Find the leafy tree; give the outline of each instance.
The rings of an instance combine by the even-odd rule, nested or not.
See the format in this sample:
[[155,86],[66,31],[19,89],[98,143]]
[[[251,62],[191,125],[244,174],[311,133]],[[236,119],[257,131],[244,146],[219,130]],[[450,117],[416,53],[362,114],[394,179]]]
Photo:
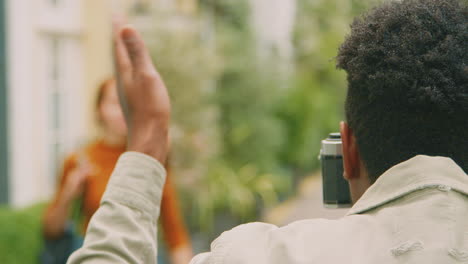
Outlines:
[[27,208],[17,210],[7,207],[0,207],[0,257],[1,263],[15,264],[32,263],[37,263],[41,251],[43,246],[41,230],[41,217],[44,210],[44,204],[38,204]]
[[[181,16],[174,11],[153,11],[154,26],[145,32],[156,63],[170,91],[173,105],[172,156],[174,175],[182,186],[183,202],[193,228],[216,232],[212,227],[217,223],[216,218],[228,217],[233,225],[258,218],[261,208],[276,201],[278,193],[288,189],[288,178],[282,176],[278,156],[283,144],[282,124],[276,115],[277,89],[273,79],[265,78],[265,73],[255,59],[255,44],[248,20],[248,5],[246,1],[206,1],[202,6],[202,13],[192,16]],[[230,227],[225,225],[219,228],[224,229]]]
[[339,46],[343,41],[353,17],[369,5],[369,1],[329,0],[297,0],[298,8],[294,40],[295,44],[295,59],[296,69],[292,80],[291,87],[280,106],[279,114],[286,124],[288,144],[281,154],[284,164],[295,171],[297,175],[302,175],[309,171],[317,168],[319,164],[317,157],[320,149],[320,141],[326,137],[328,133],[339,131],[339,121],[344,119],[343,108],[344,98],[346,91],[345,73],[335,70],[335,57]]
[[342,107],[346,86],[344,73],[335,70],[334,57],[353,15],[364,7],[358,0],[298,0],[298,10],[294,40],[295,48],[295,70],[290,79],[280,79],[282,67],[275,67],[275,57],[259,59],[257,52],[256,40],[250,24],[250,6],[247,0],[201,0],[201,12],[189,16],[179,14],[175,11],[154,12],[154,24],[147,33],[155,60],[169,88],[173,102],[174,116],[174,126],[172,131],[174,175],[182,185],[183,203],[193,228],[213,231],[221,221],[225,223],[218,228],[222,230],[241,222],[258,219],[261,209],[278,200],[279,196],[291,193],[289,172],[293,170],[297,176],[317,168],[320,142],[329,132],[338,130],[338,123],[343,117]]

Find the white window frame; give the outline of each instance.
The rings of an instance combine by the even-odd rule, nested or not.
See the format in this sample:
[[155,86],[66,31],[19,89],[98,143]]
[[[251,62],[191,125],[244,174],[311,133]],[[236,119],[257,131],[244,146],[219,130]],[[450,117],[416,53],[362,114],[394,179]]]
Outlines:
[[[43,14],[39,20],[41,34],[43,53],[49,55],[43,57],[44,72],[42,72],[43,80],[43,92],[45,96],[46,108],[43,116],[46,126],[43,141],[43,150],[47,158],[46,165],[43,171],[49,177],[44,177],[47,184],[44,188],[44,196],[50,195],[54,190],[64,158],[75,148],[80,140],[78,132],[83,130],[85,108],[86,104],[82,103],[84,97],[83,88],[83,59],[82,55],[80,22],[79,1],[69,0],[59,0],[58,5],[53,5],[47,0],[42,8]],[[55,109],[53,99],[57,95],[60,101]],[[56,41],[56,51],[51,51],[51,41]],[[56,128],[53,125],[57,116],[60,127]],[[55,67],[57,76],[51,72]],[[56,52],[57,58],[50,56]]]
[[[71,0],[62,0],[57,6],[46,0],[31,1],[27,0],[9,0],[7,4],[8,16],[8,63],[10,71],[8,73],[9,105],[10,165],[10,201],[13,206],[20,207],[49,199],[55,188],[57,172],[51,161],[52,145],[51,137],[59,139],[62,146],[61,155],[71,150],[79,140],[79,133],[83,131],[85,122],[83,107],[84,90],[82,46],[81,11],[81,1]],[[58,85],[65,87],[66,91],[61,107],[62,122],[64,129],[57,135],[52,135],[53,131],[49,131],[51,115],[48,108],[50,99],[50,79],[49,72],[50,59],[47,42],[51,36],[57,37],[63,40],[63,55],[60,59],[63,77]]]

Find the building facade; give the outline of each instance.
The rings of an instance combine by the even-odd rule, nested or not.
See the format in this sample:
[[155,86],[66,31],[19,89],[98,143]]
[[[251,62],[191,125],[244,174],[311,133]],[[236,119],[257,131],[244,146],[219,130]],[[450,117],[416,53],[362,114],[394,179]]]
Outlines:
[[40,1],[18,0],[11,0],[7,2],[7,58],[8,130],[8,200],[12,206],[23,206],[48,198],[55,187],[57,170],[60,158],[74,146],[86,131],[86,117],[83,113],[83,104],[88,98],[83,84],[84,76],[82,55],[83,51],[83,43],[82,8],[79,1],[69,0],[44,0]]

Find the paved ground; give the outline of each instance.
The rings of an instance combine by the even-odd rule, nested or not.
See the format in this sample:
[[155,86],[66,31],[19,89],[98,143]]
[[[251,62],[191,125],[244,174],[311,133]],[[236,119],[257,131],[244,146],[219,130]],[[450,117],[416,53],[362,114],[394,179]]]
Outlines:
[[281,226],[291,223],[291,222],[304,219],[317,218],[336,219],[344,216],[349,209],[328,209],[323,207],[322,200],[322,182],[320,174],[315,174],[304,179],[299,185],[298,191],[296,196],[284,202],[271,210],[269,210],[265,216],[264,221]]

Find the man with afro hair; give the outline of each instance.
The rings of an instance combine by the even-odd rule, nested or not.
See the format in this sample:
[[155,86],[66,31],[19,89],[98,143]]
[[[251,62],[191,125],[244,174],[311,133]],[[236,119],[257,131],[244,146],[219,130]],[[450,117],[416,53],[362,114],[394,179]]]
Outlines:
[[[468,126],[468,9],[466,0],[394,0],[385,2],[354,21],[349,35],[338,51],[337,66],[348,73],[348,89],[345,107],[347,121],[340,124],[343,145],[344,177],[348,180],[354,204],[346,216],[338,220],[315,219],[299,221],[281,228],[263,223],[253,223],[240,226],[222,234],[211,246],[211,252],[200,254],[192,260],[191,264],[306,264],[321,263],[387,264],[402,263],[419,264],[432,263],[437,264],[468,263]],[[143,44],[134,31],[125,28],[122,33],[128,53],[123,52],[117,41],[116,48],[120,74],[126,78],[126,94],[123,94],[130,129],[129,150],[143,153],[126,152],[117,165],[99,210],[91,221],[83,248],[72,256],[70,263],[155,263],[157,243],[153,218],[157,216],[164,173],[158,161],[164,160],[166,143],[169,106],[165,86],[147,58]],[[126,53],[134,68],[124,65]],[[131,81],[136,72],[137,78]]]

